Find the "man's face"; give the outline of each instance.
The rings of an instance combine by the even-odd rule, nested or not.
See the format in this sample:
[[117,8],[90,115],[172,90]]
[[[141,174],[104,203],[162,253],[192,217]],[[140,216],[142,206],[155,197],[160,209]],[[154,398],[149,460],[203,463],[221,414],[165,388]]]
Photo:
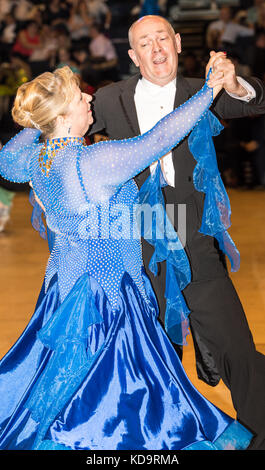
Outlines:
[[140,70],[143,77],[152,82],[161,86],[164,86],[176,77],[178,65],[178,55],[181,51],[181,41],[179,33],[175,35],[173,30],[171,30],[170,26],[163,18],[153,16],[151,17],[145,17],[137,22],[133,27],[131,33],[131,40],[132,48],[128,52],[131,59]]

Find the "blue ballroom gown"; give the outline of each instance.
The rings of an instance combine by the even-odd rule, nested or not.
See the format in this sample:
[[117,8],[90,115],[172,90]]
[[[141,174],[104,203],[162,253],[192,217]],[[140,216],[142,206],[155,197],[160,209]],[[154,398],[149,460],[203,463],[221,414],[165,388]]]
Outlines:
[[[133,177],[176,145],[207,115],[212,99],[212,90],[206,85],[183,105],[164,118],[150,131],[138,137],[121,141],[106,141],[87,147],[77,138],[54,139],[42,144],[39,140],[40,132],[34,129],[25,129],[7,143],[0,153],[0,175],[9,180],[19,182],[31,182],[35,196],[44,207],[48,229],[55,234],[43,284],[33,316],[20,337],[0,363],[0,449],[11,450],[119,450],[246,449],[253,437],[250,432],[203,397],[190,382],[168,337],[158,320],[158,307],[153,290],[143,268],[140,237],[133,234],[135,202],[139,195]],[[184,331],[187,320],[184,314],[177,319],[170,312],[169,325]],[[176,259],[182,256],[181,250],[171,250]]]

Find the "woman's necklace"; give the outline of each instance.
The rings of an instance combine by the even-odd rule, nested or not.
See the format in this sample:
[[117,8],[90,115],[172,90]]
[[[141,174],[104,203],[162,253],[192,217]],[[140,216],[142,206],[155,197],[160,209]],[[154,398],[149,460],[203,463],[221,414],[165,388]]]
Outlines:
[[86,145],[85,138],[81,137],[63,137],[65,138],[50,139],[46,141],[40,152],[39,157],[39,162],[42,173],[49,177],[49,172],[53,161],[58,151],[70,144]]

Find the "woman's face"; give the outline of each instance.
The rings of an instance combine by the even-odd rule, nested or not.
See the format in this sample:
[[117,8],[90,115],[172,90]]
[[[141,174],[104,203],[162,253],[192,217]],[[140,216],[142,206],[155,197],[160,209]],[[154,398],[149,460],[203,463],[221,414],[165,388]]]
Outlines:
[[92,99],[90,95],[81,92],[80,88],[76,85],[76,90],[72,101],[69,107],[69,111],[67,115],[69,122],[69,127],[71,127],[70,135],[77,137],[83,137],[93,122],[93,118],[90,104]]

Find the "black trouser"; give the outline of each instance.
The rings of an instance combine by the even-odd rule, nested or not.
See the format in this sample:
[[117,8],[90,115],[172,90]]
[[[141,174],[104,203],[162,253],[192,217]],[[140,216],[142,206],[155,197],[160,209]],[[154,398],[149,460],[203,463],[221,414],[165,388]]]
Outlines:
[[[227,272],[223,255],[219,251],[218,245],[212,237],[205,236],[197,232],[200,226],[203,200],[196,193],[185,201],[187,205],[187,243],[185,249],[191,264],[192,276],[192,282],[184,289],[183,294],[190,311],[190,321],[195,347],[198,376],[213,386],[218,382],[218,373],[230,390],[234,407],[237,413],[237,419],[252,431],[257,434],[257,438],[253,441],[252,448],[265,449],[265,356],[256,351],[252,336],[240,301]],[[161,263],[158,277],[154,277],[148,269],[148,263],[153,251],[152,247],[143,240],[143,256],[146,269],[155,290],[160,308],[160,319],[163,324],[165,309],[164,289],[165,281],[165,263]],[[174,192],[167,194],[167,202],[170,203],[170,197]]]

